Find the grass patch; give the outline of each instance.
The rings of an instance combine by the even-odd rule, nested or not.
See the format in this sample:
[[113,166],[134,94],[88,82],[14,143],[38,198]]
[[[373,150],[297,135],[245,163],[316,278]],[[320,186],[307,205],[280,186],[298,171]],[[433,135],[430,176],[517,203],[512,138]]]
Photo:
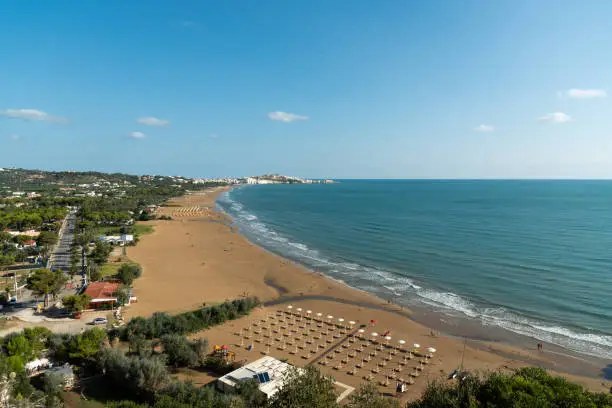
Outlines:
[[153,226],[149,225],[148,225],[137,224],[133,226],[134,235],[139,236],[150,234],[154,231],[154,230]]
[[110,277],[117,274],[117,272],[120,266],[124,264],[133,265],[138,265],[137,263],[133,262],[125,261],[127,262],[120,262],[106,263],[102,266],[100,270],[103,277],[103,278]]
[[120,228],[122,227],[118,226],[96,226],[94,229],[96,236],[96,237],[100,235],[121,235]]

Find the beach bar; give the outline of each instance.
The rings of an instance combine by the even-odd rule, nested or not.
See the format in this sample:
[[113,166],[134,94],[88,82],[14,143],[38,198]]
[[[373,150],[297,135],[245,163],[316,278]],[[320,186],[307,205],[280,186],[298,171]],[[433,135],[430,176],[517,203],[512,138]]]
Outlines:
[[268,399],[276,393],[283,386],[285,372],[294,367],[289,364],[285,363],[270,356],[265,356],[227,374],[219,379],[217,383],[217,388],[222,391],[233,391],[239,383],[254,379],[259,385],[259,391],[266,395]]

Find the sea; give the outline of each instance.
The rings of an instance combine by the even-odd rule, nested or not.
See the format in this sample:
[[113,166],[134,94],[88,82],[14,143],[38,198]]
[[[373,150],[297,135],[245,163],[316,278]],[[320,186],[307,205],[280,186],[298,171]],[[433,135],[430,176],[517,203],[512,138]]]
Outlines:
[[345,180],[335,184],[250,185],[231,190],[218,198],[216,205],[232,217],[236,226],[251,241],[268,250],[349,285],[410,308],[435,312],[442,321],[463,321],[480,327],[506,331],[561,347],[569,351],[604,359],[612,359],[612,181],[368,180]]

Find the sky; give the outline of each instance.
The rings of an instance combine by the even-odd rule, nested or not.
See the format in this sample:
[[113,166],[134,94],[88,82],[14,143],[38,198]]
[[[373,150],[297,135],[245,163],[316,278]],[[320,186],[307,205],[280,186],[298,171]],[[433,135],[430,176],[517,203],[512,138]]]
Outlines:
[[0,14],[0,166],[60,170],[84,170],[207,177],[240,176],[274,173],[317,178],[612,178],[612,3],[608,0],[468,0],[456,1],[356,0],[72,1],[4,0]]

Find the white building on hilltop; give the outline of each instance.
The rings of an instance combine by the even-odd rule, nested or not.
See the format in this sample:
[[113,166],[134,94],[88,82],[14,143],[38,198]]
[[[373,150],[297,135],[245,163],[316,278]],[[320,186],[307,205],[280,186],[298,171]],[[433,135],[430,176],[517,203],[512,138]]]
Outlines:
[[239,383],[251,380],[257,381],[259,385],[259,390],[266,395],[268,399],[276,393],[283,385],[286,372],[294,367],[287,363],[285,363],[270,356],[265,356],[227,374],[219,379],[216,386],[222,391],[233,390]]

